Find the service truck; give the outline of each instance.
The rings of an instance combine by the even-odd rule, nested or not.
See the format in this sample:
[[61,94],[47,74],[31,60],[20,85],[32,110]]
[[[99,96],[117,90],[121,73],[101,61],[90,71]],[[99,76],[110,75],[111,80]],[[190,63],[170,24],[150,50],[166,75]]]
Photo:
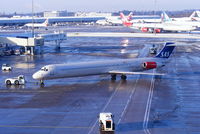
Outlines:
[[153,44],[151,48],[150,46],[149,53],[152,54],[157,54],[157,47],[154,45]]
[[115,126],[112,113],[100,113],[98,117],[99,117],[99,128],[100,132],[105,131],[114,131],[115,130]]
[[11,66],[7,64],[3,64],[2,67],[2,71],[11,71],[12,69],[12,67]]
[[24,85],[25,83],[25,77],[23,75],[18,75],[20,76],[12,78],[8,78],[5,80],[5,84],[8,85]]

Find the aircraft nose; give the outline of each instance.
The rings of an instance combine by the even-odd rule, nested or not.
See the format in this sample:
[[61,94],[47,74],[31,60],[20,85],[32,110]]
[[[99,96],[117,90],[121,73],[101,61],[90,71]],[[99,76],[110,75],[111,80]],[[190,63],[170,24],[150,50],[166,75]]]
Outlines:
[[37,72],[32,75],[33,79],[39,80],[41,76],[39,72]]

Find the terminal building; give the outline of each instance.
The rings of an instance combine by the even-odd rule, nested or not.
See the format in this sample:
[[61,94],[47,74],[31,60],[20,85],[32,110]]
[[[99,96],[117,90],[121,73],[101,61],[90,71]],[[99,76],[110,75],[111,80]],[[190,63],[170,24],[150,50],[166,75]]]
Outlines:
[[[40,17],[34,16],[34,22],[37,23],[43,23],[48,17],[49,23],[55,24],[54,23],[72,22],[79,22],[77,23],[84,22],[95,22],[99,20],[105,19],[106,17],[111,16],[111,13],[97,13],[93,12],[89,13],[76,13],[72,15],[74,16],[68,16],[73,14],[70,11],[69,13],[66,11],[47,11],[43,13],[43,17]],[[18,17],[5,18],[0,18],[0,26],[14,26],[12,25],[22,26],[28,23],[32,23],[32,18],[31,16],[27,16],[23,17],[18,16]]]
[[[48,17],[49,23],[53,23],[68,22],[95,22],[102,19],[105,19],[105,17]],[[10,26],[15,25],[22,26],[28,23],[32,23],[32,18],[30,17],[23,17],[19,18],[0,18],[0,26]],[[35,19],[34,17],[34,22],[37,23],[42,23],[48,18],[42,17],[36,17]]]
[[45,11],[44,13],[44,17],[48,18],[49,17],[60,17],[60,12],[56,11]]

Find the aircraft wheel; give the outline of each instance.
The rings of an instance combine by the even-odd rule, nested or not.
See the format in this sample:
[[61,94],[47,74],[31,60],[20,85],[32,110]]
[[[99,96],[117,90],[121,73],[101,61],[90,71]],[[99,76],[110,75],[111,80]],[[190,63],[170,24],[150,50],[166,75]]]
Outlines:
[[121,79],[124,80],[128,79],[127,78],[127,76],[125,75],[121,75]]
[[115,123],[113,123],[113,130],[115,130]]
[[40,87],[44,87],[45,86],[44,81],[40,81]]
[[112,74],[111,76],[111,80],[114,80],[112,81],[116,80],[116,74]]
[[6,83],[6,85],[11,85],[11,81],[9,80],[7,80]]
[[15,85],[19,85],[19,81],[17,80],[13,83],[15,83]]
[[99,129],[101,131],[105,130],[104,129],[103,123],[101,123]]

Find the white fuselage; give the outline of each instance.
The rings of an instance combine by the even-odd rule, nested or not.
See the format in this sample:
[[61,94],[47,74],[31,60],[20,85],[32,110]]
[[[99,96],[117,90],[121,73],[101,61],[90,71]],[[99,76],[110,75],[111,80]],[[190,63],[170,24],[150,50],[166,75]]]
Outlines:
[[43,23],[29,23],[25,24],[25,26],[30,27],[38,28],[43,27],[47,27],[48,26],[48,22],[47,24],[46,21]]
[[160,29],[164,31],[192,31],[197,29],[197,27],[195,27],[188,25],[179,24],[165,23],[133,23],[131,27],[131,28],[135,29],[147,27],[147,28]]
[[109,72],[112,71],[141,71],[145,70],[142,66],[143,63],[146,62],[155,62],[157,63],[157,67],[159,67],[163,66],[164,62],[164,60],[159,58],[142,58],[138,59],[125,59],[115,60],[88,62],[77,63],[59,64],[49,65],[45,66],[40,70],[34,74],[33,73],[33,78],[39,80],[53,79],[57,78],[61,78],[76,77],[93,75],[110,74]]
[[163,23],[175,25],[186,26],[196,27],[200,27],[200,22],[198,21],[184,21],[178,20],[180,21],[168,21]]
[[[150,20],[150,17],[152,16],[134,16],[133,16],[131,21],[130,19],[130,22],[135,23],[139,23],[143,22],[150,23],[157,23],[161,22],[161,19],[159,18],[160,19],[156,18],[156,19],[152,17]],[[107,16],[106,21],[114,25],[118,25],[116,24],[121,25],[123,24],[123,23],[122,19],[117,16],[111,16],[113,17],[108,17]]]

